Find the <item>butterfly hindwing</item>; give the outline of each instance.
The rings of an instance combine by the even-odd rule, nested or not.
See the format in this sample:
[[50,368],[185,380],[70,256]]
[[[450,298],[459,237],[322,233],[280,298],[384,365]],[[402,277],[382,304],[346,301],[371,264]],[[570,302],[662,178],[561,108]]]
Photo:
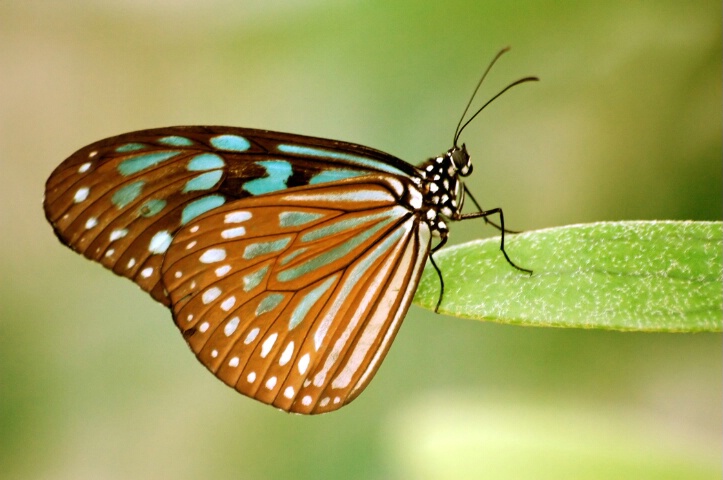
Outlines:
[[414,168],[393,156],[355,144],[282,133],[227,127],[171,127],[129,133],[94,143],[73,154],[56,169],[47,181],[44,205],[46,215],[60,240],[74,250],[135,282],[161,303],[169,305],[160,277],[160,267],[165,252],[177,231],[199,216],[232,201],[296,187],[321,184],[373,174],[400,177],[414,176]]
[[426,223],[419,221],[418,213],[399,202],[405,188],[414,188],[409,181],[380,176],[344,180],[320,186],[308,186],[230,202],[194,219],[176,233],[162,263],[162,282],[168,290],[175,321],[200,361],[222,381],[244,394],[287,411],[302,413],[321,413],[334,410],[353,400],[371,380],[407,311],[430,248],[430,232]]

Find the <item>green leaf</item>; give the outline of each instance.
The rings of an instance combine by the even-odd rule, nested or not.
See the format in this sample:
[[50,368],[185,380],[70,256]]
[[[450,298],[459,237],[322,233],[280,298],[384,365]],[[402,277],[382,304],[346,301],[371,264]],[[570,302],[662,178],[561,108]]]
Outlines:
[[[499,251],[499,236],[441,250],[433,256],[443,273],[445,289],[439,312],[460,317],[520,325],[610,329],[614,330],[682,332],[721,331],[723,318],[723,222],[630,221],[573,225],[506,236],[506,250],[515,263],[534,272],[531,276],[511,267]],[[439,297],[440,285],[437,274],[428,262],[415,297],[415,304],[434,310]]]

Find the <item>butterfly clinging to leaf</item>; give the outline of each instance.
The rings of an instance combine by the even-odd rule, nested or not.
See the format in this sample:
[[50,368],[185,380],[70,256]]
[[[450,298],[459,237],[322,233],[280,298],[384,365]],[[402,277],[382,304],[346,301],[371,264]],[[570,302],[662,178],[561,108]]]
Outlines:
[[[368,384],[384,358],[409,307],[427,258],[443,278],[431,255],[447,241],[447,222],[498,215],[502,252],[511,266],[528,273],[510,260],[504,248],[504,220],[501,209],[482,210],[461,181],[473,171],[465,145],[457,146],[460,133],[484,106],[463,125],[461,119],[450,150],[415,167],[391,155],[356,144],[270,131],[227,127],[173,127],[139,131],[101,140],[79,150],[57,167],[46,183],[44,209],[59,239],[70,248],[128,278],[172,310],[173,319],[200,362],[225,383],[245,395],[289,412],[313,414],[335,410],[352,401]],[[478,212],[461,213],[466,195],[476,204]],[[502,91],[535,77],[526,77],[508,86]],[[443,281],[439,301],[443,299]]]

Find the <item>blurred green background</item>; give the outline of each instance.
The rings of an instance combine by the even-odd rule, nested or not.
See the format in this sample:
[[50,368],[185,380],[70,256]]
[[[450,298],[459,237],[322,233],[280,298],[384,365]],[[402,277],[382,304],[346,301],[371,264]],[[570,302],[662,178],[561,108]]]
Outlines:
[[[477,165],[468,185],[485,207],[503,206],[510,227],[526,230],[581,222],[627,219],[722,219],[721,6],[719,1],[580,2],[576,1],[415,1],[231,0],[0,2],[0,466],[3,479],[227,478],[464,479],[703,479],[721,477],[723,374],[720,335],[639,334],[512,327],[445,317],[413,307],[376,379],[355,403],[333,414],[309,418],[285,414],[238,395],[215,379],[194,358],[173,325],[169,312],[129,282],[76,255],[56,241],[40,207],[45,179],[66,156],[92,141],[132,130],[179,124],[220,124],[271,129],[351,141],[372,146],[416,163],[449,149],[456,122],[483,68],[501,46],[514,46],[489,75],[480,102],[519,76],[537,74],[543,81],[515,88],[483,113],[462,135]],[[454,243],[495,234],[481,222],[452,225]]]

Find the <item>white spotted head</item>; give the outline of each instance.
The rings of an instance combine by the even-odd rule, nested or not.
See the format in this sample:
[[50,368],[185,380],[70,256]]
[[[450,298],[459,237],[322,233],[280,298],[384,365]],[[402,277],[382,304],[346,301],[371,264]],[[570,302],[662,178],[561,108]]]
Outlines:
[[468,176],[472,173],[473,167],[470,156],[466,150],[466,146],[464,143],[461,147],[454,147],[447,152],[447,155],[452,159],[452,164],[460,176],[464,177]]

